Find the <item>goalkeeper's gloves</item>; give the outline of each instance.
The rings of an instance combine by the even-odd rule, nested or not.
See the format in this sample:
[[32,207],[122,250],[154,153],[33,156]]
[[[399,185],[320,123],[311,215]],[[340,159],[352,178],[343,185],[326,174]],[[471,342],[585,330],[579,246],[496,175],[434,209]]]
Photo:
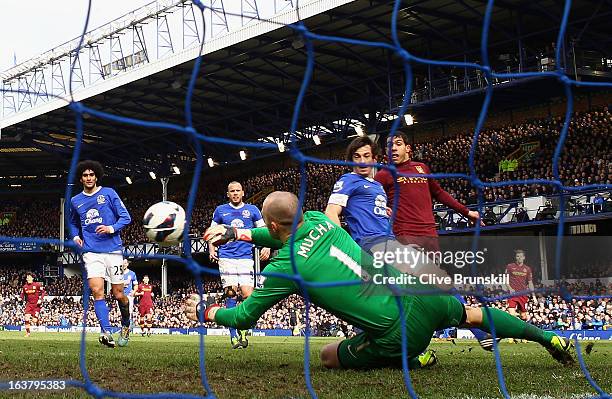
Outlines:
[[204,240],[208,241],[212,244],[216,246],[222,245],[226,243],[236,241],[238,235],[237,228],[231,226],[223,225],[219,225],[208,228],[204,235]]
[[214,309],[218,309],[220,306],[216,304],[208,305],[205,301],[201,301],[199,294],[192,294],[188,299],[186,303],[185,309],[185,313],[188,318],[195,321],[202,322],[212,321],[211,312]]
[[209,317],[210,314],[213,309],[220,308],[219,304],[208,305],[203,301],[202,301],[197,304],[196,309],[196,316],[199,322],[200,321],[206,322],[213,321],[213,319]]

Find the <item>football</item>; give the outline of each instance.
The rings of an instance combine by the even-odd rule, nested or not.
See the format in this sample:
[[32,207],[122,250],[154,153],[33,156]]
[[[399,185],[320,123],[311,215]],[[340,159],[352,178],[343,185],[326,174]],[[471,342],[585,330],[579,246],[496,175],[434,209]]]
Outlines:
[[163,201],[155,204],[148,208],[143,219],[143,225],[145,233],[149,240],[162,246],[170,246],[177,245],[182,238],[185,222],[185,211],[181,206],[173,202],[167,201]]

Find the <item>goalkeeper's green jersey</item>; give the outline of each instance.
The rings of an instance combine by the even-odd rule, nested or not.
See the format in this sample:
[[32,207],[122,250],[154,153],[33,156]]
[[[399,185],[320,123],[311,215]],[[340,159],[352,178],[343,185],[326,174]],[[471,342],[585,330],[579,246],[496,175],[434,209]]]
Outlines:
[[[297,272],[305,282],[324,283],[354,281],[358,282],[362,280],[362,275],[372,268],[372,257],[361,249],[348,233],[334,223],[321,212],[305,212],[303,223],[294,234],[294,253]],[[362,329],[375,337],[383,335],[399,321],[399,309],[394,296],[390,294],[374,293],[370,290],[368,285],[357,284],[348,286],[310,287],[306,289],[311,301],[342,319]],[[295,277],[290,258],[290,239],[285,244],[272,238],[267,227],[251,229],[253,243],[259,245],[280,250],[265,269],[266,278],[263,287],[255,289],[251,295],[241,304],[234,308],[217,310],[215,321],[222,325],[244,329],[251,328],[263,313],[280,301],[292,294],[301,294],[297,281],[268,275],[272,273]]]

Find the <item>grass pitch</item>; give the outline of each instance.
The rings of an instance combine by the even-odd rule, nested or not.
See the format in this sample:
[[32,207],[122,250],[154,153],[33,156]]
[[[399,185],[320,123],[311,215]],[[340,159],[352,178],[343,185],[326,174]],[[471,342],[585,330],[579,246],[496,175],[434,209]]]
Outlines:
[[[195,336],[156,336],[148,338],[133,335],[128,347],[110,349],[97,344],[97,334],[88,334],[86,349],[86,364],[92,380],[103,388],[132,393],[152,393],[167,392],[204,394],[200,381],[198,352],[199,338]],[[218,398],[308,398],[303,371],[303,338],[287,337],[250,337],[250,347],[244,350],[230,350],[228,337],[206,337],[206,374],[213,392]],[[422,398],[501,398],[492,354],[482,351],[474,340],[454,345],[448,342],[431,344],[438,354],[439,363],[431,369],[412,372],[411,377],[417,394]],[[0,381],[17,380],[72,379],[82,380],[79,368],[79,353],[80,335],[67,333],[35,333],[27,339],[17,332],[0,332]],[[513,398],[579,398],[596,396],[578,365],[565,368],[555,363],[545,350],[537,344],[501,344],[501,355],[507,387]],[[333,339],[313,338],[311,342],[311,367],[313,387],[320,398],[408,398],[401,371],[389,369],[364,372],[322,369],[317,355],[321,347]],[[591,353],[584,357],[592,377],[607,392],[612,391],[612,342],[597,342]],[[69,388],[64,391],[0,391],[0,398],[84,398],[89,396],[82,390]]]

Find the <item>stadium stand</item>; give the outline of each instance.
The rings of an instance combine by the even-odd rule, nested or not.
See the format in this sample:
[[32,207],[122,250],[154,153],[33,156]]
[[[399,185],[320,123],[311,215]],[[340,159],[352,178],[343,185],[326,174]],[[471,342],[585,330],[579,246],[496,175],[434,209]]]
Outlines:
[[[560,116],[546,119],[535,119],[522,123],[482,131],[479,137],[476,171],[484,182],[497,182],[506,180],[543,178],[552,179],[552,156],[562,123]],[[575,113],[571,123],[566,148],[560,163],[560,177],[565,185],[576,186],[595,184],[612,184],[612,114],[607,106],[593,111]],[[15,223],[0,224],[0,234],[10,236],[59,237],[59,205],[51,200],[24,202],[2,200],[0,204],[0,211],[15,212]],[[452,136],[415,144],[414,149],[415,159],[428,163],[434,173],[467,172],[467,159],[473,132],[466,131]],[[233,178],[242,182],[248,197],[267,187],[296,192],[299,186],[299,172],[296,166],[279,170],[265,170]],[[309,184],[304,208],[311,210],[324,210],[332,185],[344,169],[333,165],[307,165],[307,180],[318,184]],[[222,188],[213,193],[207,187],[224,187],[229,180],[225,177],[213,178],[203,184],[199,193],[190,233],[200,236],[209,224],[214,208],[227,199]],[[553,194],[552,185],[534,184],[530,185],[487,188],[484,193],[487,203]],[[148,191],[129,189],[123,195],[134,220],[138,221],[148,207],[159,198],[158,186]],[[499,162],[509,153],[526,143],[539,142],[539,148],[527,159],[523,159],[514,171],[499,172]],[[442,186],[453,196],[466,205],[476,204],[476,192],[466,180],[442,179]],[[139,222],[134,222],[122,232],[124,243],[133,244],[147,241]],[[188,187],[186,182],[181,182],[170,191],[169,199],[178,203],[186,203]],[[609,194],[597,196],[598,204],[593,203],[590,214],[610,209],[612,202]],[[342,157],[344,147],[336,147],[332,153],[337,159]],[[261,207],[262,198],[254,203]]]
[[[551,159],[562,122],[559,117],[543,119],[533,119],[523,123],[488,129],[481,132],[478,145],[476,170],[484,181],[495,181],[552,177]],[[605,107],[594,111],[574,113],[565,151],[562,157],[560,174],[565,185],[612,184],[612,113]],[[566,302],[560,296],[540,296],[538,305],[530,305],[528,316],[531,323],[549,329],[599,329],[612,328],[612,303],[609,299]],[[10,236],[59,237],[59,202],[47,198],[37,201],[3,199],[0,203],[0,211],[14,214],[9,223],[0,222],[0,234]],[[47,280],[47,295],[53,298],[44,305],[40,320],[42,325],[82,326],[82,281],[80,275]],[[415,159],[429,164],[435,173],[465,172],[472,133],[468,131],[451,136],[417,143],[413,146]],[[154,325],[161,328],[179,328],[192,327],[193,323],[187,320],[181,309],[185,296],[197,290],[192,280],[176,278],[169,282],[171,288],[168,297],[155,296]],[[27,270],[3,265],[0,269],[0,325],[20,325],[23,319],[23,308],[19,301],[19,293]],[[297,191],[300,177],[298,167],[288,167],[281,170],[260,170],[256,173],[232,178],[242,182],[248,196],[267,188],[276,190]],[[305,209],[324,210],[333,182],[345,171],[342,167],[327,165],[307,165],[307,178],[309,183],[305,204]],[[303,329],[304,301],[296,295],[281,302],[262,316],[256,327],[262,329],[291,329],[297,336]],[[224,189],[214,193],[206,187],[224,187],[230,178],[222,174],[209,179],[199,191],[190,234],[198,236],[209,226],[214,207],[226,200]],[[123,239],[126,244],[145,242],[145,237],[138,220],[149,205],[159,199],[158,187],[152,187],[149,191],[128,189],[123,193],[124,199],[136,221],[123,231]],[[532,185],[486,188],[485,197],[488,203],[552,194],[551,186]],[[312,306],[309,321],[314,335],[352,334],[352,327],[323,310]],[[570,279],[591,279],[612,277],[612,264],[593,264],[570,270],[562,270],[562,277]],[[540,143],[534,152],[521,160],[514,171],[499,171],[500,160],[523,144],[531,142]],[[476,193],[466,180],[443,180],[442,185],[452,195],[467,205],[476,203]],[[584,283],[573,281],[567,288],[586,294],[595,295],[612,291],[612,283],[607,287],[600,282]],[[189,182],[180,181],[173,185],[168,199],[185,204]],[[593,200],[592,214],[609,209],[609,196],[597,195]],[[219,281],[213,279],[204,281],[204,292],[212,294],[213,300],[222,294]],[[121,316],[111,298],[111,320],[117,325]],[[330,149],[331,157],[342,159],[344,148],[340,146]],[[94,313],[89,311],[87,325],[95,326]],[[570,325],[571,311],[577,316],[574,325]],[[499,301],[493,305],[505,309],[505,301]],[[260,207],[263,198],[257,198],[254,203]],[[158,294],[160,282],[153,279]],[[471,304],[480,306],[472,297]]]
[[[538,296],[538,304],[528,304],[528,320],[539,327],[551,329],[612,329],[612,300],[605,298],[597,300],[573,300],[569,302],[556,295]],[[59,278],[46,287],[48,296],[53,298],[44,303],[40,316],[40,324],[47,326],[82,326],[83,312],[83,305],[81,300],[82,282],[79,276]],[[154,326],[160,328],[182,328],[195,327],[195,323],[188,321],[182,310],[185,297],[196,290],[194,282],[184,279],[176,279],[172,281],[172,290],[168,296],[162,298],[159,294],[160,282],[152,279],[156,294],[154,301]],[[19,293],[25,279],[26,270],[3,265],[0,269],[0,325],[22,325],[24,307],[19,298]],[[254,328],[261,329],[289,329],[296,335],[303,333],[305,304],[301,297],[294,295],[282,301],[264,314]],[[353,333],[353,328],[324,310],[315,306],[310,307],[310,325],[313,335],[326,336],[341,334],[348,335]],[[612,283],[606,285],[599,280],[591,278],[588,283],[580,280],[565,284],[568,290],[586,295],[602,295],[612,290]],[[204,289],[211,301],[219,299],[223,293],[218,281],[208,279],[204,284]],[[120,321],[120,314],[115,302],[108,296],[111,321],[118,326]],[[90,298],[87,326],[97,326],[92,303]],[[491,305],[505,310],[507,306],[506,301],[498,301]],[[575,312],[576,320],[573,326],[569,323],[571,312]],[[467,302],[474,306],[481,306],[474,298],[470,297]],[[218,327],[213,323],[207,323],[207,327]],[[500,292],[491,291],[487,294],[493,295]],[[612,270],[608,269],[607,276],[611,275]],[[542,284],[535,287],[542,288]]]

